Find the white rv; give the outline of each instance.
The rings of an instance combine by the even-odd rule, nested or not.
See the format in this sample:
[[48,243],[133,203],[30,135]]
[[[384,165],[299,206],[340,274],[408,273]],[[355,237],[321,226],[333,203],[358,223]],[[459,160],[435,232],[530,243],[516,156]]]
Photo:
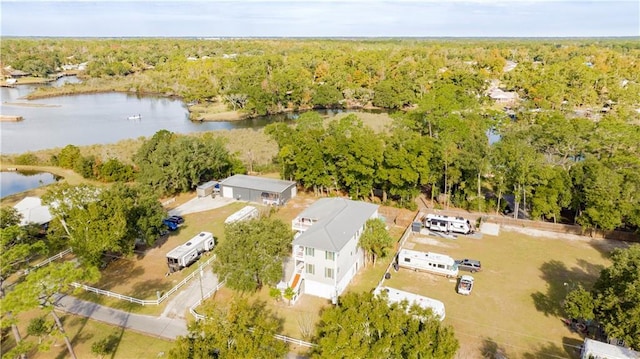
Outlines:
[[167,261],[170,273],[176,272],[188,266],[198,259],[203,252],[212,250],[215,244],[215,240],[211,232],[202,232],[190,239],[190,240],[167,253]]
[[399,303],[405,300],[408,301],[409,306],[415,304],[424,309],[430,309],[436,318],[441,321],[445,318],[445,305],[440,301],[413,293],[402,291],[394,288],[386,287],[377,287],[374,293],[377,297],[385,293],[387,300],[390,304],[395,303]]
[[257,208],[252,206],[245,206],[245,207],[234,213],[227,218],[224,223],[227,224],[235,223],[236,222],[258,218],[259,212]]
[[401,267],[417,270],[421,270],[450,277],[454,277],[458,275],[458,268],[453,258],[449,256],[441,254],[428,252],[423,252],[406,249],[401,249],[398,254],[397,260],[397,264]]
[[452,232],[464,234],[468,234],[473,233],[473,228],[469,220],[462,217],[457,217],[433,214],[428,214],[424,220],[424,226],[428,229],[433,231],[448,232],[446,233]]

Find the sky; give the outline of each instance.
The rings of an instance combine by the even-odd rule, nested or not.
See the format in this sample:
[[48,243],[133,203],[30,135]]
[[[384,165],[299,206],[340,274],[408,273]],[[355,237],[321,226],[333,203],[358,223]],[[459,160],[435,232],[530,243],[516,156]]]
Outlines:
[[355,0],[257,0],[113,1],[77,1],[0,0],[1,25],[0,36],[73,37],[368,37],[595,37],[640,36],[640,0],[565,0],[561,1],[541,0],[400,0],[375,1]]

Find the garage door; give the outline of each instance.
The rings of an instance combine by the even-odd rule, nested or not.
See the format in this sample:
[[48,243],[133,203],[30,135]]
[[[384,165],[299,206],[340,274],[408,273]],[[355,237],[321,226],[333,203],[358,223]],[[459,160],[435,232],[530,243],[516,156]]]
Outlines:
[[222,196],[226,198],[234,198],[233,191],[233,187],[231,187],[223,186],[223,191]]

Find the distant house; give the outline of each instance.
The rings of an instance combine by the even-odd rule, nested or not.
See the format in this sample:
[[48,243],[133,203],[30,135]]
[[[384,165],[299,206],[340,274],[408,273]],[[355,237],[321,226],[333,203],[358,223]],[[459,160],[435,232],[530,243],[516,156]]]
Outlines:
[[378,205],[340,198],[325,198],[317,201],[297,216],[292,222],[292,229],[298,232],[293,242],[293,257],[295,265],[294,273],[288,285],[295,291],[294,301],[303,293],[329,299],[334,299],[342,293],[358,271],[364,264],[364,252],[358,245],[367,220],[373,218],[378,218]]
[[489,93],[489,97],[496,101],[496,102],[504,104],[511,104],[515,103],[518,99],[518,94],[515,92],[510,92],[502,91],[504,90],[497,88],[493,88]]
[[17,203],[14,207],[22,217],[20,225],[24,226],[28,224],[33,223],[40,225],[46,225],[51,221],[53,217],[50,212],[48,206],[42,205],[41,199],[37,197],[25,197],[24,199]]
[[28,76],[31,74],[20,70],[10,69],[9,72],[10,77],[15,79],[23,77]]
[[581,354],[581,359],[640,359],[640,352],[635,351],[627,348],[606,343],[586,338],[584,342]]
[[296,182],[262,177],[243,175],[234,175],[220,182],[220,193],[222,197],[248,201],[260,203],[266,205],[284,205],[289,199],[294,198],[297,194]]

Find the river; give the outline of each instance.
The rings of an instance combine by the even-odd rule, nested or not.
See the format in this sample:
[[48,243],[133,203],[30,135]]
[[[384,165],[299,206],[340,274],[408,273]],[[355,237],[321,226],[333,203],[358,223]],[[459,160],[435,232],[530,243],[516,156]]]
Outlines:
[[[0,97],[1,101],[0,114],[22,116],[25,120],[18,122],[0,122],[0,151],[4,154],[13,154],[50,148],[63,147],[69,144],[80,146],[98,144],[113,143],[125,139],[151,136],[158,131],[164,129],[177,133],[184,133],[241,128],[260,128],[271,122],[288,119],[296,115],[277,115],[239,121],[223,122],[193,122],[188,119],[188,111],[181,100],[163,97],[139,96],[117,92],[62,96],[28,101],[23,98],[37,86],[31,85],[20,85],[13,88],[1,88]],[[74,77],[60,79],[50,85],[58,86],[65,81],[74,82]],[[127,119],[135,115],[140,115],[140,119]]]

